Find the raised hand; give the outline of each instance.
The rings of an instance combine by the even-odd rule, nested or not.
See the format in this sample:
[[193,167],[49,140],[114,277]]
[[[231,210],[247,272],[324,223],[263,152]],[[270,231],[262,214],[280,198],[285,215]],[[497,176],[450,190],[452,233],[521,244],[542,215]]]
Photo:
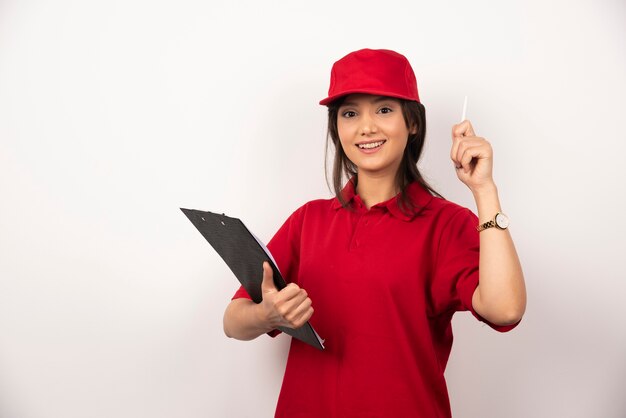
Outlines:
[[458,178],[474,192],[490,187],[494,186],[492,173],[493,167],[493,151],[490,143],[482,137],[477,137],[469,120],[464,120],[463,122],[453,125],[452,132],[452,147],[450,156],[455,166]]

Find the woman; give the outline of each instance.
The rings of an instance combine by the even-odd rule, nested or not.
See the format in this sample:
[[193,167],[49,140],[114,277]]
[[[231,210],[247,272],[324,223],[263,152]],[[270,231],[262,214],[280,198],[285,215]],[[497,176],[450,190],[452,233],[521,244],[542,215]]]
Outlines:
[[[326,350],[319,351],[293,338],[275,417],[451,417],[444,372],[452,344],[451,318],[455,311],[468,310],[498,331],[508,331],[518,324],[525,310],[526,296],[522,270],[501,209],[492,172],[492,149],[486,140],[476,136],[469,120],[453,126],[451,157],[458,177],[473,192],[479,215],[442,198],[427,185],[416,166],[422,150],[426,130],[424,108],[420,102],[414,73],[405,57],[392,51],[364,49],[350,53],[333,65],[328,97],[319,103],[328,106],[329,136],[336,148],[333,175],[336,198],[310,201],[294,212],[267,245],[289,285],[279,292],[273,285],[271,267],[263,263],[263,301],[256,305],[240,287],[224,315],[224,329],[227,336],[247,341],[267,332],[274,337],[278,326],[298,328],[309,321],[326,340]],[[351,178],[341,189],[343,174]]]

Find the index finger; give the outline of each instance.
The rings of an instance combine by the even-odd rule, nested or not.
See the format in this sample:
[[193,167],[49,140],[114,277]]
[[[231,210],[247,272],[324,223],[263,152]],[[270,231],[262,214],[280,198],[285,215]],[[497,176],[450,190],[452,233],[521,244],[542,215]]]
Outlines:
[[306,291],[297,285],[296,283],[290,282],[284,288],[280,290],[280,292],[286,300],[289,300]]

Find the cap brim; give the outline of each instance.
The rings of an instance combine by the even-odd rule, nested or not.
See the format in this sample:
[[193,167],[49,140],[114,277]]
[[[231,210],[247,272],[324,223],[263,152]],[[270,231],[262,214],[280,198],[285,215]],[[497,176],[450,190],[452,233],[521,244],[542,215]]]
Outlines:
[[350,94],[354,94],[358,93],[376,95],[385,96],[415,101],[419,102],[419,98],[410,97],[405,95],[400,95],[396,93],[386,91],[372,90],[367,90],[358,89],[354,90],[347,90],[337,94],[328,97],[324,99],[319,102],[320,105],[328,105],[334,101]]

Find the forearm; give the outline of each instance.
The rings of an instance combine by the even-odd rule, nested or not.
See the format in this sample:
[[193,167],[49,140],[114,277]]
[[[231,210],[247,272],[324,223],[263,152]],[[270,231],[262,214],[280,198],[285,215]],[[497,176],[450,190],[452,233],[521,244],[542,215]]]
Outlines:
[[[493,323],[503,325],[519,322],[524,313],[526,305],[526,292],[522,269],[509,229],[501,230],[495,227],[480,231],[479,285],[473,299],[474,309],[483,317]],[[480,224],[493,219],[494,215],[501,210],[497,189],[495,185],[473,192],[477,207]]]
[[225,310],[223,322],[225,334],[229,337],[241,340],[252,340],[265,333],[269,332],[274,328],[269,325],[269,321],[265,320],[260,305],[249,299],[242,298],[232,300]]

